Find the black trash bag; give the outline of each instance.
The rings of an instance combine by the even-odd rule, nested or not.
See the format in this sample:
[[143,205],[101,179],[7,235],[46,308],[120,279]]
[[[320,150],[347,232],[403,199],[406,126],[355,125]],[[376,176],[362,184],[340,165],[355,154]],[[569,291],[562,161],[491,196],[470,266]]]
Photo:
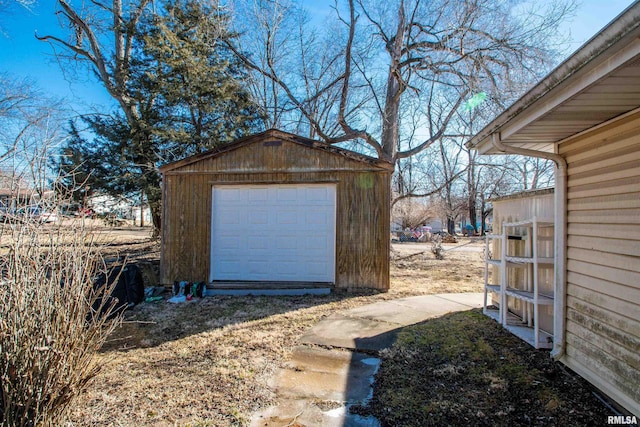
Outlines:
[[101,315],[111,307],[114,306],[110,316],[113,316],[119,312],[140,303],[144,300],[144,284],[142,274],[139,268],[135,265],[117,265],[109,268],[107,272],[101,272],[94,281],[93,285],[96,290],[104,287],[108,287],[115,283],[110,295],[99,298],[94,302],[93,307],[94,311]]
[[144,301],[144,283],[142,273],[138,266],[134,265],[126,265],[122,271],[121,277],[124,277],[125,290],[126,296],[126,302],[129,307],[140,303]]

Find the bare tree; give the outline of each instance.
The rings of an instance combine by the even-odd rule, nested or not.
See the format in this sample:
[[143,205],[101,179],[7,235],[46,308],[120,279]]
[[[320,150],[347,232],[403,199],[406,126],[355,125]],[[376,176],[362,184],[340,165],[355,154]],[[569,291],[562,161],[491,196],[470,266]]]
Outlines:
[[392,219],[404,229],[408,228],[413,229],[422,225],[438,217],[436,211],[426,200],[420,200],[413,198],[405,198],[394,204],[392,211]]
[[[242,50],[233,49],[251,67],[253,80],[252,92],[267,115],[266,127],[284,128],[316,138],[318,128],[328,135],[337,135],[340,130],[335,118],[340,98],[340,88],[336,83],[340,80],[343,48],[335,39],[343,32],[338,21],[323,21],[324,29],[315,28],[310,13],[289,1],[239,1],[234,4],[237,30],[244,35]],[[251,61],[244,53],[250,51]],[[304,106],[298,102],[304,98]],[[317,124],[311,127],[310,122]]]
[[[130,133],[130,142],[131,146],[149,147],[152,139],[152,132],[147,117],[152,109],[155,99],[146,97],[138,96],[131,82],[134,77],[132,70],[135,59],[134,50],[140,43],[141,33],[137,31],[143,15],[152,5],[152,0],[113,0],[107,3],[94,1],[81,5],[71,5],[67,0],[57,0],[56,4],[60,7],[58,14],[61,24],[69,29],[68,38],[51,35],[36,36],[39,40],[49,42],[64,72],[85,67],[97,77],[109,94],[119,105]],[[143,176],[139,180],[150,188],[145,188],[156,231],[160,226],[160,211],[161,195],[157,183],[159,179],[154,155],[139,157],[137,166],[143,171]]]
[[[301,89],[299,76],[286,74],[275,65],[285,63],[285,52],[277,50],[281,20],[265,22],[267,38],[260,50],[236,51],[246,64],[285,93],[290,103],[298,109],[315,134],[332,144],[356,139],[364,142],[380,158],[392,162],[415,155],[444,137],[460,106],[474,94],[483,91],[491,97],[496,94],[520,90],[522,81],[536,78],[553,56],[548,43],[558,24],[572,9],[572,3],[552,2],[519,17],[514,14],[512,2],[488,0],[473,1],[423,0],[380,2],[361,0],[348,0],[345,5],[335,3],[334,12],[342,26],[342,32],[331,28],[334,44],[340,44],[341,49],[331,50],[331,61],[340,61],[341,67],[332,70],[332,78],[327,78],[310,93]],[[404,138],[401,120],[407,113],[407,98],[425,101],[411,104],[425,115],[430,116],[429,102],[436,101],[442,110],[438,114],[441,120],[425,132],[410,139]],[[318,96],[339,88],[339,102],[333,106],[332,122],[321,123],[314,105]],[[293,55],[300,56],[301,50],[291,52],[290,62],[295,63]],[[251,40],[253,32],[246,32],[245,37]]]
[[512,178],[517,182],[521,183],[521,190],[531,190],[539,188],[549,187],[553,182],[554,178],[553,175],[554,165],[552,161],[544,159],[518,156],[512,156],[513,165],[510,171]]
[[5,178],[10,177],[16,182],[22,182],[41,193],[47,185],[50,178],[50,165],[51,157],[59,147],[64,138],[62,130],[63,119],[66,115],[65,105],[62,101],[49,98],[39,90],[29,81],[13,78],[5,74],[0,74],[0,167]]
[[[88,65],[90,70],[94,72],[113,99],[118,103],[132,128],[136,128],[141,119],[139,100],[130,92],[131,66],[134,59],[132,52],[135,46],[136,28],[145,10],[153,2],[149,0],[114,0],[110,3],[90,2],[81,9],[73,6],[65,0],[56,0],[60,9],[58,18],[72,30],[69,40],[53,35],[36,36],[40,40],[50,42],[59,60],[63,61],[68,60],[72,63],[80,62]],[[106,37],[110,38],[113,44],[105,44],[101,41]]]
[[438,151],[441,169],[439,175],[432,178],[435,180],[439,179],[444,183],[442,191],[440,191],[440,204],[446,218],[446,226],[449,234],[455,235],[456,219],[463,213],[467,205],[467,199],[464,195],[464,190],[463,181],[454,179],[456,175],[461,176],[467,169],[463,152],[458,139],[443,139],[438,141]]

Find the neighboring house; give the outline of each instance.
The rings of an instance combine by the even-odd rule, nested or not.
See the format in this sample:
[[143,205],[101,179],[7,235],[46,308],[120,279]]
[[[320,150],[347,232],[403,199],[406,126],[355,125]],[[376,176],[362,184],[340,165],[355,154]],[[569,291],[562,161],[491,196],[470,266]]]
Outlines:
[[97,193],[87,198],[86,203],[87,207],[90,207],[95,213],[100,215],[111,214],[124,217],[129,219],[133,203],[128,199],[120,197],[117,198],[107,194]]
[[555,205],[555,247],[553,356],[581,375],[635,415],[640,415],[640,262],[640,3],[636,2],[474,137],[467,145],[483,154],[510,153],[550,159],[556,163]]
[[372,288],[385,291],[389,289],[390,177],[393,171],[392,164],[317,141],[275,130],[268,131],[240,139],[228,145],[162,167],[163,187],[161,282],[167,284],[176,280],[208,281],[211,292],[227,290],[240,293],[264,293],[268,290],[299,289],[339,289]]
[[57,212],[57,203],[55,191],[50,190],[44,190],[38,191],[26,184],[25,180],[13,176],[9,174],[4,174],[0,172],[0,217],[7,215],[21,215],[26,214],[35,219],[46,222],[51,222],[58,219]]
[[4,212],[12,212],[18,209],[19,207],[28,205],[33,195],[33,191],[28,189],[24,189],[0,188],[0,210]]
[[24,183],[22,179],[0,172],[0,212],[14,212],[18,209],[30,205],[36,193],[34,190]]
[[118,218],[132,220],[137,224],[144,224],[151,225],[152,218],[149,206],[145,203],[141,208],[138,202],[128,198],[120,197],[116,197],[106,194],[95,194],[87,199],[87,206],[91,208],[96,214],[105,215],[113,215]]

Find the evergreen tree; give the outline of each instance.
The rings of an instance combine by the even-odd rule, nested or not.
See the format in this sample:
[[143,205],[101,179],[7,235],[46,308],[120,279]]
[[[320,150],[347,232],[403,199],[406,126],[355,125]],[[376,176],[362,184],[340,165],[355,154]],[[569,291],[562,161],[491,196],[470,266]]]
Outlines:
[[91,143],[72,128],[72,138],[64,149],[66,153],[60,165],[70,183],[79,179],[73,179],[73,170],[91,172],[88,178],[93,189],[101,189],[118,196],[134,193],[144,192],[152,211],[154,225],[159,229],[161,196],[159,166],[163,164],[231,141],[246,134],[259,130],[262,122],[257,108],[244,88],[245,73],[240,63],[227,48],[234,35],[227,31],[228,18],[220,8],[204,5],[196,0],[174,0],[166,2],[161,13],[146,13],[128,30],[137,33],[131,38],[132,48],[126,88],[128,98],[135,107],[135,121],[122,112],[83,118],[93,134]]
[[257,108],[244,86],[247,74],[242,63],[230,50],[224,41],[233,39],[235,35],[228,32],[228,16],[219,9],[193,0],[175,0],[166,4],[166,13],[162,16],[154,16],[143,39],[144,65],[139,80],[144,90],[161,94],[155,106],[161,117],[155,131],[158,138],[176,146],[178,155],[192,154],[232,140],[254,131],[261,123]]

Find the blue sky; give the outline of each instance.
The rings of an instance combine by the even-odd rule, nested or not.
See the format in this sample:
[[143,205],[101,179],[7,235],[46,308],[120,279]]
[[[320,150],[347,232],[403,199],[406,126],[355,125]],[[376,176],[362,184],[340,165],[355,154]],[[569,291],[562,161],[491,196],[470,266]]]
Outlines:
[[[51,96],[69,100],[78,112],[87,112],[94,109],[114,104],[104,89],[96,83],[93,76],[85,74],[82,79],[71,84],[66,81],[52,54],[52,48],[46,43],[36,40],[34,36],[36,32],[40,35],[53,34],[64,34],[58,25],[58,20],[55,14],[55,2],[51,0],[38,0],[38,4],[30,12],[21,8],[16,7],[11,10],[0,13],[0,27],[4,33],[0,33],[0,72],[7,72],[17,78],[29,78],[39,86],[43,92]],[[569,51],[574,51],[633,2],[629,0],[583,0],[574,18],[566,24],[566,31],[570,32],[573,40]],[[319,6],[320,2],[314,0],[313,5]]]

